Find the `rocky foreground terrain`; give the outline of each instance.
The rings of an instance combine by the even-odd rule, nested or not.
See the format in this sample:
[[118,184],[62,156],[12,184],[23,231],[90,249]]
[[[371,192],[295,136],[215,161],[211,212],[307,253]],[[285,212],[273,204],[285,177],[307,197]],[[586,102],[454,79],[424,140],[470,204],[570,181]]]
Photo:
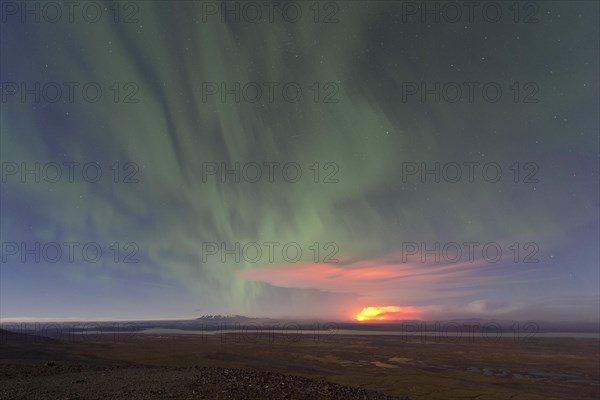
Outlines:
[[76,337],[49,338],[0,330],[0,399],[42,399],[65,400],[103,399],[374,399],[409,398],[413,400],[600,400],[600,356],[597,339],[581,338],[541,338],[534,342],[516,341],[512,337],[496,342],[472,340],[447,343],[429,340],[406,341],[399,337],[379,335],[322,337],[317,340],[305,334],[296,341],[284,341],[282,337],[275,337],[267,342],[243,340],[234,335],[186,335],[144,334],[86,338]]
[[375,400],[400,399],[364,389],[344,386],[323,381],[262,371],[226,368],[201,367],[179,368],[125,366],[103,367],[92,366],[62,365],[55,362],[48,365],[37,366],[23,365],[0,365],[0,399],[14,400],[23,399],[31,400],[40,399],[80,400],[95,399],[101,400],[112,399],[142,400],[159,399],[333,399],[347,400],[354,399]]

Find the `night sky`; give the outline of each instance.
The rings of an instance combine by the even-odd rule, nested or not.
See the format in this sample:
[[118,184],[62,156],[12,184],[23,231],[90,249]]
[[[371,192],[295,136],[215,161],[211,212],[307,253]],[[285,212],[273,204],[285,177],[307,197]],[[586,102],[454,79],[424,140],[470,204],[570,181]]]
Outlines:
[[[3,321],[27,319],[146,319],[194,317],[205,314],[238,314],[261,317],[350,319],[364,307],[389,306],[389,317],[423,319],[477,317],[493,319],[599,321],[599,3],[592,1],[551,1],[524,3],[498,2],[502,15],[478,2],[471,19],[463,5],[461,19],[441,2],[361,1],[335,2],[284,2],[286,13],[249,2],[227,2],[226,7],[240,12],[221,15],[221,3],[193,1],[83,2],[70,14],[33,2],[2,2],[1,19],[1,217],[0,314]],[[424,6],[439,10],[438,16],[424,12]]]

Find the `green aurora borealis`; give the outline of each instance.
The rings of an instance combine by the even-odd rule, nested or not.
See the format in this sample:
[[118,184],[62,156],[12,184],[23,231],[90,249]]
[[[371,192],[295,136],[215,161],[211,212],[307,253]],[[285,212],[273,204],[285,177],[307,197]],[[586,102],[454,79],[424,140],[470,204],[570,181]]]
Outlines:
[[[96,242],[102,244],[136,242],[140,263],[115,263],[108,255],[98,263],[33,263],[13,257],[1,265],[1,317],[32,317],[155,318],[192,316],[201,313],[343,318],[348,310],[373,305],[393,305],[442,310],[457,316],[471,311],[489,316],[509,310],[517,317],[598,319],[598,4],[594,2],[539,2],[538,23],[517,23],[506,17],[499,22],[423,23],[416,18],[403,22],[401,2],[379,1],[338,2],[337,23],[314,23],[308,2],[298,2],[304,13],[300,21],[223,22],[217,17],[203,19],[202,2],[137,1],[136,24],[102,18],[99,22],[23,23],[16,17],[2,16],[1,80],[6,94],[6,83],[95,82],[104,90],[99,102],[86,102],[76,92],[75,101],[38,102],[32,97],[9,96],[1,103],[1,157],[2,163],[99,162],[104,177],[95,184],[81,179],[34,183],[10,176],[1,182],[1,242]],[[397,268],[406,277],[377,283],[343,275],[361,261],[376,272],[379,258],[399,252],[402,242],[461,242],[538,243],[540,263],[514,263],[510,256],[497,263],[440,270],[422,263]],[[280,286],[276,271],[262,279],[249,279],[251,269],[265,267],[286,270],[285,260],[234,263],[213,257],[203,262],[202,243],[297,242],[306,250],[313,243],[336,243],[340,261],[334,274]],[[496,162],[504,171],[499,183],[486,182],[479,174],[473,182],[422,182],[414,176],[403,182],[402,172],[408,163]],[[487,102],[476,89],[474,101],[419,101],[416,95],[403,100],[405,83],[496,82],[504,91],[498,102]],[[292,184],[276,174],[273,182],[224,181],[202,174],[209,163],[243,164],[268,162],[299,163],[303,176]],[[303,90],[300,102],[286,101],[277,89],[271,102],[266,93],[256,103],[202,92],[209,82],[275,84],[297,83]],[[110,166],[117,162],[138,165],[137,183],[114,183]],[[537,183],[514,182],[510,165],[538,164]],[[535,82],[537,102],[523,103],[524,89],[515,103],[511,84]],[[336,166],[335,182],[323,183],[328,162]],[[305,251],[298,268],[313,261],[313,252]],[[133,86],[137,102],[122,102]],[[320,84],[318,102],[313,98],[315,81]],[[115,81],[120,89],[118,103],[113,100]],[[323,101],[336,88],[335,102]],[[319,168],[319,182],[314,182],[314,163]]]

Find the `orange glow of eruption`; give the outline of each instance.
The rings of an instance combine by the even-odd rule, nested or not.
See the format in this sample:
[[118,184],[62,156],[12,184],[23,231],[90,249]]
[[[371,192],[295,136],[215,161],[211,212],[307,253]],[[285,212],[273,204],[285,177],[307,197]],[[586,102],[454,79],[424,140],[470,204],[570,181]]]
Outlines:
[[355,320],[360,321],[387,321],[409,319],[418,319],[419,316],[415,309],[411,307],[387,306],[376,306],[363,308],[361,312],[355,315]]

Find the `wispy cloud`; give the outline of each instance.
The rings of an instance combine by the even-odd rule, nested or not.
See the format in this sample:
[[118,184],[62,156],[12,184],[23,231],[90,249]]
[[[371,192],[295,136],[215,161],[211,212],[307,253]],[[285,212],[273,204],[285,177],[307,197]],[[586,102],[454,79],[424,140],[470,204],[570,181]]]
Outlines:
[[[581,302],[567,301],[563,298],[549,298],[542,302],[533,302],[526,298],[498,301],[494,299],[494,290],[503,284],[510,285],[532,281],[540,270],[532,267],[526,270],[509,265],[489,264],[483,259],[451,264],[420,264],[399,262],[398,254],[390,254],[375,259],[347,261],[337,264],[315,263],[300,263],[245,269],[238,272],[238,276],[246,280],[267,283],[277,287],[311,289],[327,292],[354,295],[362,307],[379,306],[411,308],[411,316],[422,318],[451,318],[472,317],[495,318],[521,318],[530,319],[538,317],[550,320],[574,320],[589,320],[589,316],[594,314],[593,303],[586,296],[584,313],[575,310]],[[361,309],[354,304],[348,316],[354,317]]]

